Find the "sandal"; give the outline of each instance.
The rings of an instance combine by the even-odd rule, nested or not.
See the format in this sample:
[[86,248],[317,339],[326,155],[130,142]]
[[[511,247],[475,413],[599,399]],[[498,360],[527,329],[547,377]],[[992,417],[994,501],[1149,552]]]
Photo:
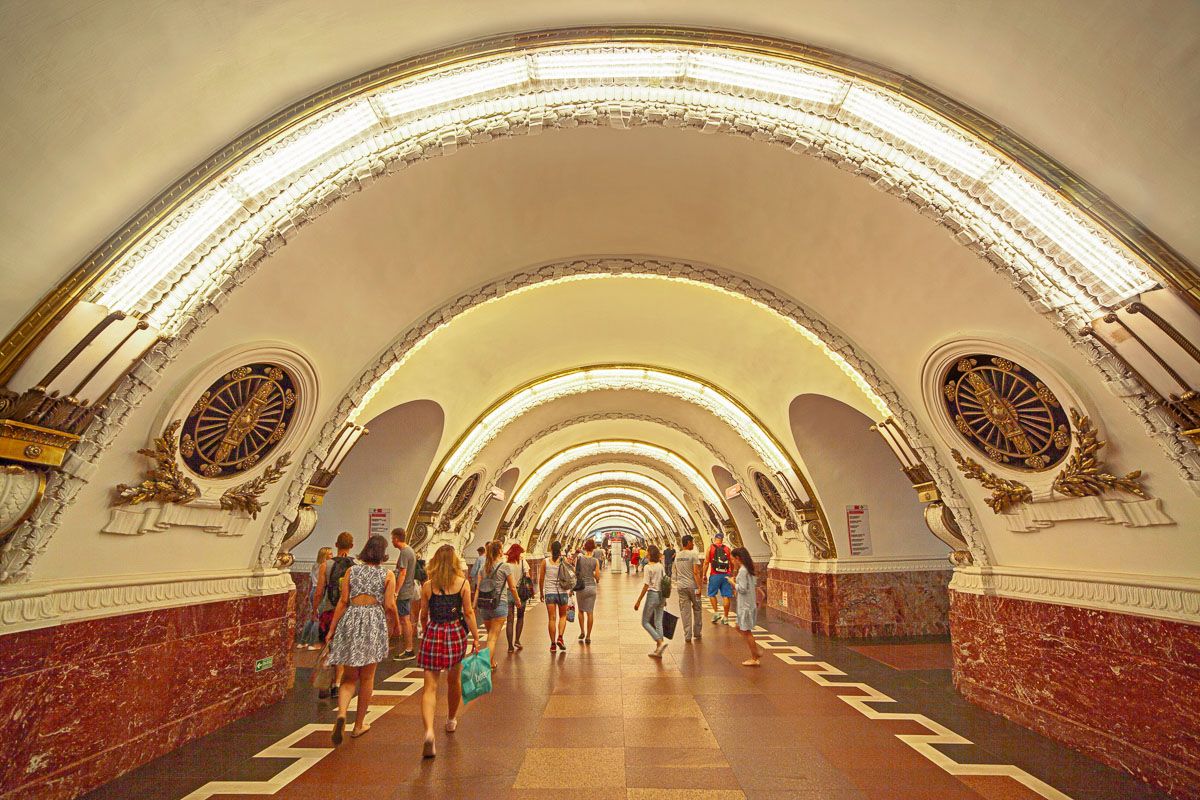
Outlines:
[[521,643],[517,642],[514,646],[516,650],[520,650],[523,649],[523,645]]
[[448,720],[445,726],[446,733],[454,733],[456,729],[457,725],[457,719],[453,718]]
[[434,740],[432,737],[428,737],[424,740],[423,749],[423,758],[434,758],[436,755]]
[[754,667],[761,666],[761,663],[759,659],[749,659],[742,662],[741,666],[750,666]]
[[351,733],[351,738],[356,738],[360,737],[364,735],[370,731],[371,727],[370,725],[364,724],[364,726],[360,729],[353,730]]
[[335,747],[339,746],[342,742],[344,737],[344,732],[346,720],[343,716],[336,719],[332,734],[332,742]]

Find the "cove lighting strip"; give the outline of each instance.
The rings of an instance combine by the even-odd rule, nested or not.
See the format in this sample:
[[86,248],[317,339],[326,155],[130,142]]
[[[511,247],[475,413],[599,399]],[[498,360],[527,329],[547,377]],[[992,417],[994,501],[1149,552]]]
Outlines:
[[567,523],[563,530],[566,534],[574,534],[586,529],[597,519],[617,514],[621,514],[640,521],[642,529],[657,534],[661,534],[665,532],[653,517],[637,507],[629,504],[622,504],[614,502],[596,504],[587,510],[576,520]]
[[622,440],[608,440],[578,445],[561,452],[538,467],[523,484],[511,501],[511,508],[518,508],[528,501],[534,491],[548,477],[561,467],[572,462],[596,456],[607,456],[632,455],[663,463],[684,476],[697,488],[703,498],[719,509],[723,508],[722,500],[714,489],[697,470],[673,452],[657,446],[641,442]]
[[601,484],[630,484],[643,487],[656,496],[664,498],[679,515],[686,518],[689,516],[684,505],[669,488],[660,482],[639,473],[624,471],[608,471],[593,474],[572,481],[556,493],[540,516],[538,526],[542,525],[568,497],[581,490]]
[[577,530],[595,530],[602,527],[614,526],[632,529],[640,536],[646,538],[649,532],[642,523],[618,511],[605,511],[588,519],[586,525],[581,525]]
[[455,148],[475,133],[506,129],[521,113],[545,120],[583,108],[638,108],[649,120],[684,115],[698,119],[737,118],[764,130],[861,161],[878,180],[904,187],[909,196],[955,214],[969,240],[983,241],[1022,276],[1045,304],[1085,320],[1157,283],[1109,232],[1071,207],[1071,202],[979,137],[940,115],[864,78],[767,53],[748,53],[723,43],[663,43],[645,45],[528,43],[516,52],[493,53],[346,95],[315,115],[253,146],[242,160],[210,176],[206,187],[140,236],[86,299],[141,316],[167,336],[179,331],[196,308],[216,297],[240,266],[262,256],[270,239],[288,231],[309,207],[329,203],[343,184],[377,174],[390,162]]
[[662,524],[669,527],[673,527],[673,519],[669,511],[651,495],[644,490],[618,487],[600,487],[585,492],[575,498],[563,512],[560,518],[564,520],[571,519],[582,506],[599,498],[603,497],[635,499],[655,514]]
[[650,368],[615,367],[586,369],[552,377],[519,391],[489,412],[466,436],[447,459],[442,475],[458,474],[471,464],[486,445],[508,424],[537,407],[568,396],[605,390],[637,390],[669,395],[697,405],[715,415],[739,434],[771,469],[789,475],[795,474],[790,462],[773,440],[743,409],[721,392],[694,379]]

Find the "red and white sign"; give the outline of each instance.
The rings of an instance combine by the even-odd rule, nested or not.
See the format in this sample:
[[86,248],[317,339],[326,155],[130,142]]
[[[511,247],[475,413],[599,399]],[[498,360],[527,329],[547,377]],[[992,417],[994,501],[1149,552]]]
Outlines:
[[390,531],[391,525],[391,512],[389,508],[370,508],[368,515],[368,536],[378,535],[387,536]]
[[872,555],[872,548],[870,526],[867,505],[850,505],[846,507],[847,524],[851,556]]

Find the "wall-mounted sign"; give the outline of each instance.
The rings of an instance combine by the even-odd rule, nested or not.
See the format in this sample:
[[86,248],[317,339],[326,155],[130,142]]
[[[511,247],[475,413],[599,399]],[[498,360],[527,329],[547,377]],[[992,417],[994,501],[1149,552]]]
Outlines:
[[868,509],[866,505],[850,505],[846,507],[847,524],[850,548],[851,556],[872,555],[872,547]]
[[732,499],[743,493],[743,485],[739,483],[736,483],[724,490],[724,495],[726,499]]
[[370,508],[368,515],[368,536],[378,535],[387,536],[390,531],[391,525],[391,513],[389,508]]

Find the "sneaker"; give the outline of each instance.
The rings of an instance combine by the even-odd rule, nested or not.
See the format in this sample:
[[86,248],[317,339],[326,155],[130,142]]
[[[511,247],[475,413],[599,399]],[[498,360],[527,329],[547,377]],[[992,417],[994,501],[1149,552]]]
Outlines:
[[557,638],[557,645],[560,650],[564,652],[566,651],[565,644],[562,637]]
[[552,641],[551,640],[550,647],[550,652],[552,653],[556,652],[557,646],[556,642]]
[[692,638],[688,637],[685,637],[685,643],[689,643],[692,642]]
[[719,624],[720,615],[716,613],[712,614],[711,622],[714,624]]
[[415,650],[405,650],[400,656],[400,660],[410,660],[415,658],[416,656]]

